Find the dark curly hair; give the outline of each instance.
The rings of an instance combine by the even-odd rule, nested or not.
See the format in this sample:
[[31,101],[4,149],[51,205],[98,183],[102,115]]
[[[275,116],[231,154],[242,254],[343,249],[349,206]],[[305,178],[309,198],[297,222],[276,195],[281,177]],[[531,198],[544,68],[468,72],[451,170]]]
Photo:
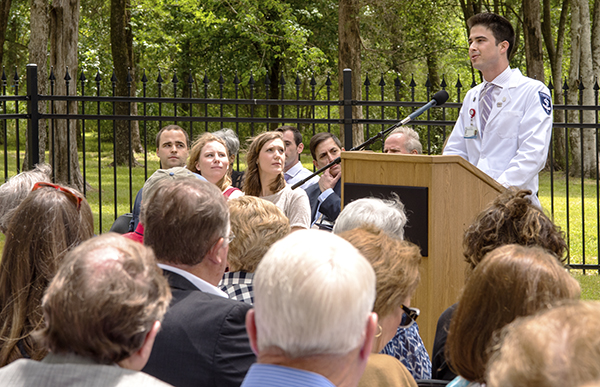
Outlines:
[[563,260],[568,248],[563,236],[564,234],[541,209],[533,205],[531,201],[527,196],[532,195],[530,190],[518,190],[513,188],[497,197],[491,205],[481,212],[465,232],[463,242],[465,259],[473,269],[478,265],[486,254],[498,247],[509,244],[516,244],[526,246],[536,245],[544,248],[556,256],[559,260]]

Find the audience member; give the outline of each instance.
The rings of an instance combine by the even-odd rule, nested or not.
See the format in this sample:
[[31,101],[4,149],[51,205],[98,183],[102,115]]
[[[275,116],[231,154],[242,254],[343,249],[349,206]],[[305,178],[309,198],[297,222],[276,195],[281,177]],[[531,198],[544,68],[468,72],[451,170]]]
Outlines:
[[371,312],[375,299],[375,275],[369,262],[350,244],[337,236],[316,230],[303,230],[291,234],[273,245],[258,266],[255,276],[255,305],[248,313],[246,321],[251,344],[258,357],[258,364],[252,365],[241,387],[287,386],[356,387],[365,368],[377,328],[377,315]]
[[230,161],[230,157],[224,140],[210,133],[204,133],[194,142],[187,165],[187,169],[201,175],[211,183],[216,185],[227,199],[243,196],[243,192],[239,189],[231,185],[231,179],[229,173]]
[[228,201],[231,220],[231,234],[236,236],[230,243],[228,255],[229,271],[225,272],[219,286],[232,299],[254,304],[253,279],[254,273],[258,264],[272,244],[286,236],[290,231],[289,220],[279,208],[272,203],[260,198],[252,196],[245,196]]
[[114,234],[107,234],[85,242],[67,254],[56,275],[50,284],[43,298],[42,307],[45,318],[44,328],[35,334],[50,353],[40,362],[22,359],[0,369],[0,384],[7,387],[50,386],[169,386],[159,380],[140,372],[151,352],[154,339],[160,327],[160,322],[167,308],[171,296],[168,285],[156,264],[152,250]]
[[[187,161],[189,150],[189,138],[187,133],[184,129],[177,125],[167,125],[158,132],[156,138],[156,153],[159,158],[159,165],[160,169],[169,169],[175,167],[185,167]],[[135,200],[129,229],[130,233],[135,231],[139,222],[139,217],[141,209],[141,205],[143,188],[137,194]]]
[[[318,184],[314,184],[305,190],[309,199],[311,210],[311,226],[315,226],[321,229],[332,230],[334,224],[341,210],[341,164],[335,164],[323,172],[319,179]],[[332,133],[325,132],[318,133],[311,138],[310,145],[310,149],[314,164],[317,169],[321,169],[339,157],[343,148],[339,139]]]
[[243,187],[246,194],[263,198],[273,203],[281,209],[290,221],[292,231],[310,228],[310,205],[305,192],[301,189],[292,190],[290,186],[286,184],[283,173],[283,168],[285,160],[285,147],[281,132],[264,132],[253,139],[247,152],[247,167]]
[[400,126],[392,131],[385,141],[384,144],[383,153],[404,154],[422,154],[422,145],[419,138],[419,134],[411,128],[406,126]]
[[[536,206],[529,200],[530,191],[511,189],[496,198],[490,206],[481,212],[465,232],[463,243],[465,258],[471,270],[475,268],[487,253],[498,247],[508,244],[516,244],[526,246],[540,246],[556,256],[559,260],[563,258],[567,249],[567,245],[559,228]],[[445,350],[444,348],[451,319],[457,304],[454,304],[442,313],[438,321],[432,356],[432,375],[434,379],[452,380],[456,376],[449,368],[444,356]]]
[[[313,174],[311,171],[303,167],[300,161],[300,156],[304,148],[302,140],[302,135],[298,128],[293,126],[285,125],[276,129],[277,131],[282,133],[285,146],[285,153],[286,157],[284,169],[284,176],[286,183],[292,186]],[[309,186],[318,182],[319,178],[315,176],[299,187],[306,190]]]
[[237,188],[242,189],[242,185],[244,173],[233,169],[239,150],[240,146],[240,142],[238,137],[233,129],[224,128],[212,133],[216,136],[219,137],[225,141],[229,156],[230,163],[229,168],[229,174],[232,181],[232,185]]
[[201,180],[206,181],[203,177],[183,167],[175,167],[168,169],[159,169],[148,178],[145,183],[141,191],[142,195],[140,219],[135,231],[124,234],[122,236],[140,243],[143,243],[144,239],[144,230],[146,206],[144,199],[151,197],[155,190],[159,188],[159,183],[165,180],[169,180],[173,181],[191,178],[197,178]]
[[227,266],[228,245],[231,239],[228,210],[225,198],[215,185],[195,179],[184,179],[177,181],[163,181],[148,200],[144,218],[145,233],[144,244],[153,248],[158,262],[169,282],[173,295],[173,299],[155,342],[154,350],[144,371],[164,381],[179,387],[192,386],[209,386],[236,387],[240,385],[249,367],[256,360],[250,347],[245,326],[245,315],[251,305],[228,299],[226,294],[217,288]]
[[395,335],[399,327],[405,328],[414,323],[418,313],[418,309],[410,309],[410,301],[419,281],[419,266],[421,259],[418,247],[412,243],[399,240],[373,226],[366,226],[341,233],[340,236],[348,241],[371,263],[376,275],[376,298],[373,311],[378,315],[378,331],[366,369],[358,386],[371,387],[416,386],[415,381],[405,366],[397,359],[389,355],[380,353],[386,345]]
[[33,170],[26,171],[22,172],[17,175],[12,177],[5,183],[0,186],[0,232],[5,234],[11,217],[17,207],[27,196],[36,182],[51,182],[52,174],[51,166],[47,164],[37,164]]
[[492,348],[497,350],[488,362],[486,378],[489,387],[514,387],[518,386],[539,387],[551,387],[580,386],[592,382],[600,382],[600,303],[577,301],[543,311],[534,316],[518,319],[503,329],[501,341],[495,344]]
[[[390,236],[399,240],[404,240],[404,230],[407,220],[403,204],[397,196],[391,199],[365,198],[356,200],[345,206],[334,225],[333,232],[338,235],[342,232],[369,225],[374,226],[384,231]],[[399,359],[410,372],[415,379],[431,379],[431,360],[420,335],[418,326],[415,322],[407,327],[399,326],[394,337],[385,346],[381,352]]]
[[451,365],[458,375],[448,386],[476,386],[483,385],[486,366],[489,356],[487,349],[494,334],[517,317],[530,315],[540,310],[547,309],[561,301],[579,298],[580,289],[578,282],[572,278],[555,256],[538,247],[527,247],[516,245],[507,245],[498,248],[487,255],[469,277],[451,322],[446,347],[446,352]]
[[32,339],[31,332],[40,327],[43,319],[41,305],[43,293],[67,252],[85,240],[93,236],[93,217],[88,202],[75,190],[45,182],[39,182],[34,185],[33,190],[16,209],[8,225],[0,267],[0,367],[20,358],[42,359],[46,354],[46,349]]

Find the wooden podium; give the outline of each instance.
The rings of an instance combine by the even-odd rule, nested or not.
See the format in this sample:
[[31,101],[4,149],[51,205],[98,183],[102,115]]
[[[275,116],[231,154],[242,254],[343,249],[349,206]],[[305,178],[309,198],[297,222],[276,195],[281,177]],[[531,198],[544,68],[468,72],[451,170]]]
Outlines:
[[408,222],[405,231],[406,239],[420,246],[423,257],[421,268],[421,281],[410,304],[422,310],[418,320],[421,336],[431,356],[438,317],[448,307],[458,301],[459,295],[464,283],[467,264],[464,260],[462,243],[464,231],[473,221],[479,212],[489,205],[504,188],[493,179],[459,156],[435,156],[387,154],[368,152],[342,152],[342,206],[360,197],[389,197],[390,192],[396,192],[406,207]]

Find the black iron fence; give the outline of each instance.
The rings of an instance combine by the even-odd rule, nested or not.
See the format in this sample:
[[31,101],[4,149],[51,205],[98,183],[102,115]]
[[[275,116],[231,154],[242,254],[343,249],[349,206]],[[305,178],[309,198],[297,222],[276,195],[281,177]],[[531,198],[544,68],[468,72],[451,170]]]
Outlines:
[[[435,92],[428,81],[419,87],[413,78],[407,85],[396,75],[383,75],[372,81],[368,74],[362,85],[362,100],[352,100],[351,72],[347,69],[343,75],[342,92],[338,94],[338,84],[328,76],[296,77],[291,83],[281,74],[275,99],[267,75],[262,83],[250,75],[246,81],[235,77],[230,84],[221,77],[213,82],[205,77],[198,83],[190,74],[182,83],[175,74],[166,82],[158,72],[155,80],[150,81],[144,72],[138,83],[126,79],[128,96],[116,96],[118,81],[113,74],[110,78],[99,72],[89,79],[82,72],[75,81],[67,71],[60,78],[51,72],[48,94],[38,94],[37,66],[29,64],[23,81],[16,70],[12,76],[3,71],[0,81],[0,139],[3,153],[1,159],[4,180],[21,171],[27,153],[26,165],[35,165],[43,156],[56,172],[65,163],[69,183],[80,186],[93,208],[98,232],[105,231],[118,216],[131,210],[135,193],[158,165],[154,157],[154,135],[163,125],[175,123],[183,127],[192,139],[200,133],[227,127],[234,129],[242,141],[267,129],[285,124],[297,125],[303,133],[305,142],[317,132],[327,131],[342,135],[346,149],[353,147],[353,128],[358,129],[366,139],[394,124],[428,101]],[[600,189],[598,177],[598,86],[594,85],[595,105],[556,105],[551,152],[547,168],[541,175],[540,196],[543,206],[564,231],[570,247],[569,264],[575,269],[600,271],[597,258],[600,247]],[[440,154],[445,140],[456,120],[465,90],[475,85],[475,78],[466,89],[458,77],[451,86],[443,78],[440,87],[450,92],[450,102],[430,110],[410,124],[420,133],[425,154]],[[118,160],[118,131],[124,128],[118,123],[125,123],[127,150],[126,162],[120,167]],[[594,142],[591,147],[595,160],[594,173],[584,172],[585,143],[591,138]],[[596,114],[592,123],[584,123],[584,111]],[[66,130],[66,145],[59,144],[60,130]],[[569,112],[578,112],[578,119],[569,119]],[[244,168],[242,159],[238,158],[236,168]],[[120,107],[127,106],[126,114],[118,113]],[[362,107],[362,116],[355,111],[352,107]],[[140,149],[134,149],[138,132]],[[573,171],[572,164],[579,165],[580,171]],[[372,149],[378,151],[382,145],[375,144]],[[54,92],[61,85],[64,93]],[[60,153],[67,153],[66,163]],[[21,82],[26,84],[25,94]],[[573,160],[574,155],[582,159]]]

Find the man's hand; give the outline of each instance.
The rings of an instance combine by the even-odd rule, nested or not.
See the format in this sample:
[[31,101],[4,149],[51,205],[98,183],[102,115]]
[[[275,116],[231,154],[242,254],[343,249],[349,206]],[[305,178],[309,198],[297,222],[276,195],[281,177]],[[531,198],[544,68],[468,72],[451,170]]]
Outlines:
[[329,188],[333,189],[341,177],[341,173],[337,173],[336,177],[331,174],[331,169],[333,168],[328,168],[330,169],[325,170],[319,180],[319,187],[322,193],[323,192]]

